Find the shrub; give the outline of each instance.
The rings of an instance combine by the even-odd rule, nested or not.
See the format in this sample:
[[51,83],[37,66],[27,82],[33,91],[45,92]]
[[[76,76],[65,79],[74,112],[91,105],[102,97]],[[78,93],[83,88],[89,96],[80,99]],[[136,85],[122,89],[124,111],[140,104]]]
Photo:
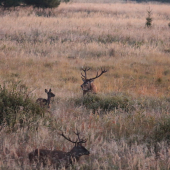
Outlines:
[[146,19],[146,25],[147,27],[151,27],[152,23],[151,13],[152,11],[150,9],[146,12],[148,13],[148,17]]
[[160,121],[156,127],[155,127],[153,135],[153,140],[156,142],[161,142],[162,140],[165,141],[170,142],[170,117],[167,117],[162,120],[164,121]]
[[94,111],[98,109],[100,109],[104,111],[109,111],[114,110],[119,108],[123,109],[127,111],[131,109],[133,104],[130,102],[132,102],[127,96],[123,95],[117,96],[119,95],[110,96],[104,95],[106,96],[99,95],[89,94],[83,97],[84,98],[79,98],[75,99],[75,104],[78,105],[83,105],[88,109],[92,109]]
[[6,124],[11,127],[14,127],[15,124],[18,123],[22,126],[25,121],[29,121],[31,118],[31,121],[33,121],[37,119],[38,117],[42,117],[44,114],[44,110],[38,105],[28,96],[27,88],[24,86],[20,86],[19,83],[8,83],[1,86],[0,87],[0,125],[5,124]]

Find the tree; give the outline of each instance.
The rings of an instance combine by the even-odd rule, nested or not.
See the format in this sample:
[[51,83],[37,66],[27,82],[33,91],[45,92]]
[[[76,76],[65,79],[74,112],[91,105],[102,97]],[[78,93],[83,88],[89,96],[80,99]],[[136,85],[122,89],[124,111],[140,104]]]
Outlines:
[[20,5],[21,1],[22,0],[0,0],[0,6],[3,6],[5,8],[15,7]]
[[25,5],[33,5],[34,7],[41,8],[54,8],[59,6],[60,4],[60,0],[25,0],[23,1],[27,4]]
[[147,10],[148,15],[146,19],[146,25],[147,27],[151,27],[152,25],[152,17],[151,16],[152,12],[149,8],[149,10]]

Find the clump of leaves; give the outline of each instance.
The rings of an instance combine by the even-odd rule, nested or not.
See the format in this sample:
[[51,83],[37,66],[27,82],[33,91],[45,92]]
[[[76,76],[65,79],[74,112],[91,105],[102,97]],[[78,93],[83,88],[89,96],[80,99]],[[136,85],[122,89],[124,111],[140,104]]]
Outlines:
[[0,86],[0,125],[5,124],[11,127],[15,127],[13,126],[17,123],[19,123],[22,127],[24,123],[26,121],[32,120],[36,120],[38,117],[42,117],[44,115],[44,111],[40,106],[35,103],[31,97],[29,97],[26,86],[23,86],[18,83],[6,83],[2,86]]
[[147,27],[151,27],[152,25],[152,20],[153,20],[151,16],[152,12],[150,9],[146,11],[148,12],[147,13],[148,15],[146,19],[146,25]]

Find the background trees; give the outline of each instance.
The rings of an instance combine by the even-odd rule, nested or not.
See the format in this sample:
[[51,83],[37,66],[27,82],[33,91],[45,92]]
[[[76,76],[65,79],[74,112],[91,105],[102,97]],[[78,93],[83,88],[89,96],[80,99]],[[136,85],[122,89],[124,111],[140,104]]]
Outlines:
[[[55,8],[59,6],[61,1],[61,0],[0,0],[0,6],[4,8],[4,9],[12,7],[21,6],[32,6],[38,8]],[[69,2],[69,0],[62,0],[63,3],[64,2]]]
[[15,7],[20,5],[21,4],[21,0],[0,0],[0,6],[4,7],[5,8]]
[[41,8],[54,8],[59,6],[60,4],[60,0],[24,0],[24,3],[27,5],[33,5],[34,7]]

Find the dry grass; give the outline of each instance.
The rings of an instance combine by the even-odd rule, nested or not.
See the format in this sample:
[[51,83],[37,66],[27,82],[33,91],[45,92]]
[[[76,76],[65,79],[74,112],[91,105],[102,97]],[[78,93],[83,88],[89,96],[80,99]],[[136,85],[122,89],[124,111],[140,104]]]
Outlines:
[[[170,5],[144,4],[121,4],[119,3],[113,4],[69,3],[67,4],[62,4],[51,13],[34,10],[31,8],[21,9],[19,8],[14,11],[1,11],[0,23],[0,83],[7,81],[21,81],[21,84],[27,86],[30,91],[37,97],[45,97],[44,88],[51,88],[56,95],[51,111],[53,121],[47,125],[42,124],[43,120],[39,120],[39,128],[38,132],[26,129],[19,129],[14,133],[7,132],[7,128],[1,129],[0,148],[0,167],[6,169],[32,169],[28,162],[27,153],[36,148],[42,148],[68,150],[73,147],[57,134],[57,130],[66,130],[68,134],[77,128],[84,133],[88,140],[86,147],[92,154],[88,157],[83,157],[79,164],[77,164],[71,169],[116,169],[169,169],[170,164],[169,151],[165,141],[159,142],[159,159],[156,159],[156,154],[153,143],[148,147],[149,136],[153,134],[154,128],[162,121],[169,116],[169,111],[170,69],[170,29],[168,25],[170,21]],[[95,81],[96,86],[98,87],[99,93],[103,95],[124,94],[132,96],[134,102],[140,98],[141,106],[134,105],[136,111],[126,112],[121,109],[111,111],[103,115],[92,115],[93,110],[87,109],[83,106],[76,106],[73,101],[77,98],[81,98],[82,94],[80,87],[82,82],[81,77],[81,67],[87,66],[92,67],[88,74],[89,77],[94,76],[101,67],[108,69],[107,73]],[[146,28],[145,26],[148,8],[152,9],[153,24],[151,28]],[[52,16],[46,17],[47,13]],[[154,103],[157,99],[158,103]]]

